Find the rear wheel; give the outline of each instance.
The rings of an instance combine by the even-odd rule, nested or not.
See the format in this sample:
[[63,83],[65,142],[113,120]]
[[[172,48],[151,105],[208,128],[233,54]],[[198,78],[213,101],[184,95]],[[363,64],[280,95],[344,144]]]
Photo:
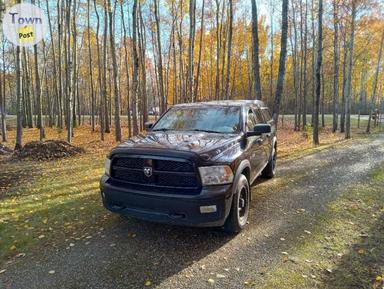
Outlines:
[[277,154],[277,148],[276,143],[273,148],[271,156],[269,161],[267,165],[264,169],[262,173],[262,176],[266,178],[272,178],[275,176],[276,172]]
[[230,213],[228,217],[224,226],[224,230],[230,233],[238,233],[244,228],[247,223],[249,214],[250,198],[250,190],[249,183],[247,179],[244,175],[240,175],[237,185],[236,192],[233,197],[231,209]]

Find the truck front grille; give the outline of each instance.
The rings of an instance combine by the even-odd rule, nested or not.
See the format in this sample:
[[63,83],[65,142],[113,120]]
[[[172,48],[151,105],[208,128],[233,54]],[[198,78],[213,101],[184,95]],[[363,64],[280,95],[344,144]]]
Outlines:
[[125,187],[150,192],[190,194],[197,194],[201,191],[201,186],[197,171],[193,163],[188,160],[180,159],[166,159],[158,157],[158,158],[151,156],[117,156],[113,158],[112,163],[111,175],[112,179],[123,183]]

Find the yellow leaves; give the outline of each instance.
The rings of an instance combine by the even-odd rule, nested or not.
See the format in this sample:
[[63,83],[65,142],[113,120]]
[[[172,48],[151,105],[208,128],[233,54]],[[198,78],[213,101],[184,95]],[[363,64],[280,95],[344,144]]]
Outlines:
[[151,284],[153,283],[149,280],[146,280],[144,284],[146,287],[153,285]]
[[48,222],[48,218],[44,218],[42,221],[43,224],[47,224]]
[[15,244],[13,244],[10,248],[11,251],[15,251],[17,248]]
[[360,248],[357,252],[359,253],[357,254],[364,255],[366,252],[366,250],[362,248]]

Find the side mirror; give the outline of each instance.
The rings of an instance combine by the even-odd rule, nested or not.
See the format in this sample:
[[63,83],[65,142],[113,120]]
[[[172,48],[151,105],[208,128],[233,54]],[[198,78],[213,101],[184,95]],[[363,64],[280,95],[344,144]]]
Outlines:
[[155,123],[150,122],[146,122],[144,126],[146,127],[144,128],[148,131],[151,130],[154,124]]
[[250,132],[247,132],[247,137],[252,136],[259,136],[263,134],[266,134],[271,133],[271,125],[269,124],[257,124],[254,128],[254,130]]

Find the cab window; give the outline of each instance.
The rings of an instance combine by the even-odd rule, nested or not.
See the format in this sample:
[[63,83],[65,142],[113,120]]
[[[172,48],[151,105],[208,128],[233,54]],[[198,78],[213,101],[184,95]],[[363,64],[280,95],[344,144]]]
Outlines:
[[257,123],[258,123],[257,118],[253,110],[251,109],[248,110],[247,121],[246,125],[247,127],[247,131],[253,131],[254,128]]

